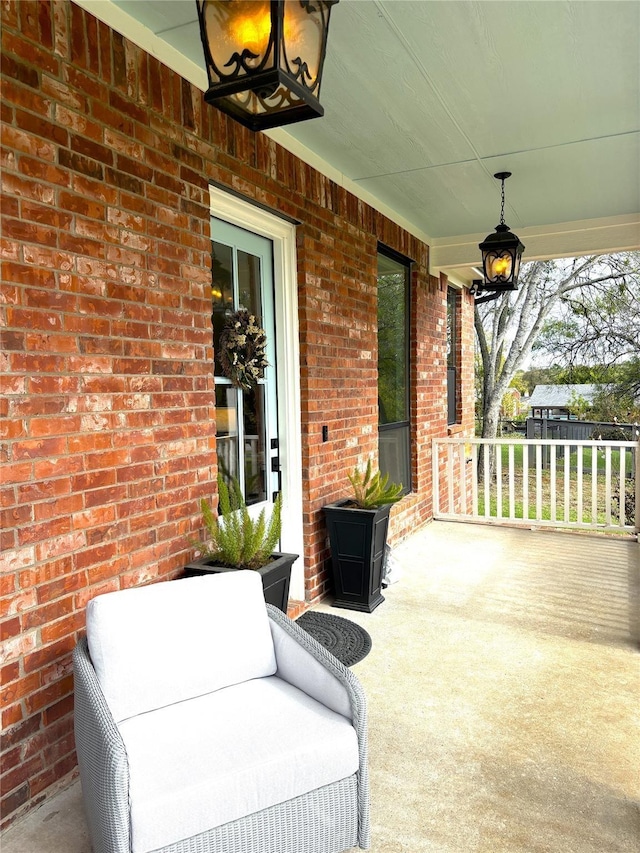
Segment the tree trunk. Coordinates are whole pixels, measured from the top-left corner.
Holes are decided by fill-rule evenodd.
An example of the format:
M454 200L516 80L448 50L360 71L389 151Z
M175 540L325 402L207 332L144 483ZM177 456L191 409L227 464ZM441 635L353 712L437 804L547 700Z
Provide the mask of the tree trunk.
M496 396L489 397L489 403L484 412L482 435L483 438L495 438L497 434L497 430L499 421L500 403L500 397ZM496 451L494 446L490 447L488 455L489 465L489 470L485 472L485 466L484 462L485 458L484 450L481 445L481 451L478 458L478 477L482 480L486 474L491 479L493 479L495 470L495 461Z

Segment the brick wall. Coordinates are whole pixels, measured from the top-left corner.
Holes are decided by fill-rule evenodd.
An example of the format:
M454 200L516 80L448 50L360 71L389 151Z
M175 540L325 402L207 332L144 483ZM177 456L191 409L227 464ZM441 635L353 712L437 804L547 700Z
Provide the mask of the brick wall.
M377 451L376 246L378 240L415 260L412 284L412 400L414 493L393 509L392 537L398 540L431 516L430 437L446 434L446 284L428 278L428 247L261 134L254 135L204 103L200 91L67 0L49 3L3 0L2 5L2 408L2 645L3 815L6 824L65 783L74 772L71 651L84 626L84 605L98 593L177 576L192 554L186 538L200 527L199 497L213 495L216 473L209 287L210 271L208 184L211 180L301 222L297 232L300 325L306 597L309 603L327 592L327 542L321 506L344 495L347 471ZM467 337L468 368L463 368L463 388L472 389L472 340ZM321 443L321 425L329 425L330 442Z

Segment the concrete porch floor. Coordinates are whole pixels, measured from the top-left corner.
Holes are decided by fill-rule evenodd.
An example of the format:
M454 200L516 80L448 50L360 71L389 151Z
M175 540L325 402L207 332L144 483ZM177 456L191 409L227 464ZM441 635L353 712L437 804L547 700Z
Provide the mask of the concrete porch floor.
M586 535L434 522L397 547L394 552L402 567L402 579L385 591L386 601L372 615L321 607L365 626L374 643L370 655L354 667L369 696L372 839L372 853L636 853L640 850L640 681L639 622L640 546L635 542ZM90 853L77 780L4 834L2 853Z

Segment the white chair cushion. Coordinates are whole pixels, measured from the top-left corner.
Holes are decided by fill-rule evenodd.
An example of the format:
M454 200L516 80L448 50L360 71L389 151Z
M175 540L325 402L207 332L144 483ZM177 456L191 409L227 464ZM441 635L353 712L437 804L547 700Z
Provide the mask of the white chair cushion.
M357 735L351 723L343 716L332 711L274 675L244 683L124 721L118 725L126 747L130 773L129 794L133 853L146 853L353 775L359 768Z
M90 655L103 693L116 721L208 693L250 679L272 675L277 669L260 575L251 571L238 571L155 584L101 595L90 601L87 607L87 636Z
M346 687L322 664L293 637L274 621L270 621L276 659L278 677L297 687L329 708L352 720L353 716L350 697Z

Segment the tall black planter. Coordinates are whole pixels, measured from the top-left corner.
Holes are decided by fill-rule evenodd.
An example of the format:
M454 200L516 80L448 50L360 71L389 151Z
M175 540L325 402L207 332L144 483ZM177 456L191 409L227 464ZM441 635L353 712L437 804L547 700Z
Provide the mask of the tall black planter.
M335 593L335 607L371 612L385 600L381 593L382 570L391 504L371 510L345 506L350 500L344 500L324 507L330 542Z
M286 614L287 608L292 565L299 556L295 554L277 553L272 555L272 562L256 570L261 575L264 594L266 602L275 606ZM185 568L185 577L191 577L199 575L232 571L238 571L234 568L218 565L211 559L202 558L188 564Z

